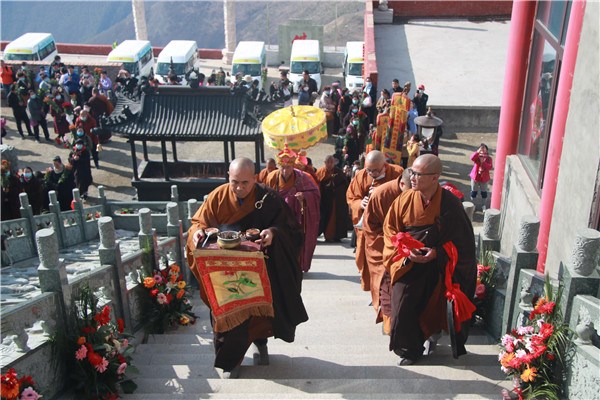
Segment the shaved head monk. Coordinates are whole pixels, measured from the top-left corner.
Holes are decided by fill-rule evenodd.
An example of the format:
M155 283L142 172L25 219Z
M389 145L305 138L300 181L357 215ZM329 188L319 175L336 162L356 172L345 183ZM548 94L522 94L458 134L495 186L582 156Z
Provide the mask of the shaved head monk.
M351 212L352 222L355 226L356 238L356 264L361 276L361 286L364 291L370 291L370 277L368 272L366 256L367 249L365 244L363 231L359 224L362 220L363 213L368 203L372 191L377 187L400 176L403 171L402 167L387 163L384 154L376 149L367 154L365 161L365 168L359 171L352 180L346 194L346 199Z
M439 179L442 172L442 164L437 156L427 154L417 158L409 171L412 189L402 193L392 204L383 225L384 239L383 259L384 265L390 276L392 288L392 313L390 343L389 348L399 356L398 366L413 364L420 359L425 350L424 342L442 330L448 330L446 315L446 292L451 292L454 299L467 309L474 294L477 274L474 235L472 226L459 199L439 185ZM466 354L465 344L467 339L471 313L466 311L460 320L455 320L456 344L452 351L458 356ZM400 232L407 233L424 244L423 249L413 249L405 256L399 253L392 240ZM450 282L459 286L447 288L441 271L450 271L452 264L448 259L451 254L457 254L455 268ZM466 297L459 299L458 291L462 291Z
M277 169L277 165L275 159L273 158L268 158L266 163L266 167L262 170L259 173L257 177L257 182L260 183L264 183L269 173Z
M401 193L411 188L409 169L404 171L401 176L378 187L373 191L364 213L363 222L363 229L367 251L366 256L368 272L370 277L370 285L372 300L372 305L375 310L377 323L383 321L383 333L389 335L391 330L391 296L390 277L384 267L382 253L384 245L383 232L383 223L392 204Z
M237 158L229 166L229 182L214 189L193 217L186 246L186 253L189 266L200 283L200 295L205 304L210 307L206 289L198 271L193 254L193 250L203 245L207 228L217 228L223 230L243 231L254 228L260 230L260 237L257 241L268 251L268 256L265 260L271 287L274 317L261 317L251 316L236 322L235 326L221 327L215 320L211 309L216 357L213 365L222 370L222 378L235 378L239 373L239 367L246 352L253 342L255 346L255 364L268 365L267 337L273 336L288 342L294 342L296 325L309 320L300 295L302 277L299 265L299 250L298 245L302 240L300 229L291 210L275 192L255 183L254 162L247 158Z

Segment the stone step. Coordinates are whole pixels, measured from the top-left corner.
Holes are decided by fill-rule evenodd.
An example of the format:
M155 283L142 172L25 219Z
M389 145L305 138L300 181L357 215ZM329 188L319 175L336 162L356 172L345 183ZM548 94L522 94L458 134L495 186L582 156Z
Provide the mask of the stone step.
M230 398L232 394L243 394L245 398L261 398L266 394L276 394L279 399L283 393L294 398L305 398L312 396L326 394L340 394L342 398L346 398L346 394L360 395L354 398L363 398L374 393L381 393L380 399L386 399L395 394L402 394L397 398L409 398L408 394L417 394L414 398L420 398L429 395L433 398L455 398L458 394L466 395L471 399L474 394L486 398L500 398L500 391L509 383L484 379L478 380L463 378L438 380L421 374L417 371L408 371L404 378L370 379L248 379L242 377L246 372L243 366L239 379L225 380L214 378L192 378L188 379L170 378L145 378L135 379L138 386L135 396L139 398L148 398L146 394L158 395L162 393L170 399L172 394L191 394L204 398L207 394L217 393L225 397ZM125 400L134 396L123 396Z
M479 394L474 393L458 394L453 393L437 394L409 393L404 392L400 393L383 393L377 392L356 394L355 393L261 393L253 396L245 393L208 393L196 394L174 393L169 394L169 399L180 400L219 399L229 399L233 400L237 399L250 400L256 399L267 400L283 400L316 399L324 400L335 399L358 400L381 400L412 399L435 400L445 399L462 400L472 400L500 398L499 391L491 391L493 392ZM165 400L165 394L131 394L120 397L129 400Z

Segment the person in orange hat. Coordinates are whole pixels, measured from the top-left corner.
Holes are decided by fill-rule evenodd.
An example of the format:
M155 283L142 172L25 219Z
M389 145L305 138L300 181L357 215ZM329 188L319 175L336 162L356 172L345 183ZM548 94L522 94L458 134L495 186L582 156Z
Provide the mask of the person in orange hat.
M298 159L298 154L289 148L287 143L282 151L276 157L279 169L270 173L265 181L265 185L275 189L290 207L296 216L297 222L301 225L304 236L304 241L300 257L300 265L303 272L307 272L310 268L317 241L320 217L320 193L319 188L311 176L305 172L295 168L295 165Z

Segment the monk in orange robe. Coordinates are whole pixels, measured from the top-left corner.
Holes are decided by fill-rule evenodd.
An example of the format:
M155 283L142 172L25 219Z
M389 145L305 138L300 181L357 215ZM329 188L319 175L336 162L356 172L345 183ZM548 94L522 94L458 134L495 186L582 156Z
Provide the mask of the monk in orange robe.
M383 260L385 268L389 271L392 285L392 326L389 349L401 357L397 365L411 365L423 356L425 340L443 329L447 330L446 307L446 290L444 279L448 258L445 248L450 241L456 247L458 258L451 280L458 288L452 287L453 292L459 289L464 293L466 303L474 297L477 271L473 228L459 199L449 191L438 185L443 165L437 156L427 154L417 158L410 170L412 190L404 191L392 204L383 225L384 239ZM426 246L421 249L412 249L405 257L391 241L400 232L407 232ZM465 346L471 316L466 316L467 320L460 325L460 331L456 333L456 346L453 350L457 356L466 354ZM453 296L456 302L460 296Z
M383 258L382 253L384 245L383 234L383 223L392 204L403 191L410 189L410 181L409 170L404 170L401 176L378 187L374 190L364 212L363 221L363 229L367 251L366 256L371 288L372 304L377 315L376 323L383 321L383 333L389 335L391 330L391 296L390 277L383 265Z
M310 268L314 252L317 242L320 214L320 193L317 184L311 176L305 172L295 168L298 157L294 151L288 148L286 143L284 150L277 155L277 161L279 169L270 173L265 181L265 185L276 190L279 194L293 211L304 235L300 255L300 264L302 272L308 272Z
M215 352L216 354L214 366L223 370L222 378L235 378L239 372L239 366L252 342L257 346L258 364L268 364L267 338L273 336L288 342L294 342L296 326L308 319L300 294L302 276L298 262L299 256L298 245L302 240L299 227L290 209L275 192L255 183L254 162L247 158L239 158L232 161L229 170L229 182L213 190L192 219L192 225L189 230L186 246L186 256L190 268L200 283L200 295L205 304L210 307L193 255L193 250L202 245L205 238L205 230L212 227L227 230L243 231L252 228L260 229L260 244L268 250L266 264L273 298L274 317L250 317L244 322L230 330L223 332L213 323Z
M356 238L356 262L361 278L361 286L364 291L370 291L370 280L369 271L367 267L366 250L363 231L361 226L363 213L369 201L369 198L373 189L383 184L396 178L402 174L403 170L400 166L386 163L383 153L373 149L365 158L365 168L357 172L350 184L346 194L346 200L350 209L351 213L352 222L355 226Z
M266 167L259 172L256 179L257 183L264 183L269 173L277 169L276 161L272 158L268 158L270 159L267 159Z
M321 196L319 234L323 233L324 237L327 242L338 242L342 239L347 237L348 227L348 207L345 196L348 186L348 180L342 169L336 166L338 160L332 155L327 155L324 161L325 165L316 171L316 175L319 185Z

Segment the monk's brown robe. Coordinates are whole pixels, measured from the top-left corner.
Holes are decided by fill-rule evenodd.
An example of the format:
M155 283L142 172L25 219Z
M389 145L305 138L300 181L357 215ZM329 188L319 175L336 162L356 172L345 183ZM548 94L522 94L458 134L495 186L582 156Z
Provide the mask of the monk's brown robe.
M386 216L392 204L401 193L400 184L402 176L400 176L394 180L385 183L374 190L364 213L363 226L363 230L365 239L367 266L370 278L371 288L372 304L377 314L376 322L380 322L383 318L387 322L391 316L391 299L390 292L391 288L389 274L386 275L382 254L384 245L383 232L383 224Z
M385 163L385 176L379 180L375 180L367 173L366 169L360 170L352 180L346 194L346 199L351 212L351 216L353 225L357 224L361 218L364 211L361 207L362 198L369 195L371 187L375 188L402 175L403 168L396 165ZM361 286L364 291L370 291L370 278L366 264L366 248L362 229L355 228L357 240L356 245L356 264L361 276Z
M290 209L274 191L257 184L246 198L238 200L228 184L224 184L214 190L193 217L186 246L186 254L189 266L199 282L202 282L198 273L192 253L194 248L193 235L198 229L216 227L222 230L242 231L252 228L264 229L271 228L274 233L273 242L267 249L266 265L271 285L274 311L274 318L262 318L252 317L244 323L229 331L221 333L214 332L215 358L215 366L229 372L240 363L251 343L255 341L263 340L270 336L289 342L294 342L296 325L309 320L300 295L302 275L298 264L299 254L299 243L303 242L300 229ZM200 283L200 294L205 304L210 306L204 289ZM261 209L255 208L257 200L264 200Z
M266 179L266 178L270 172L274 171L276 168L269 170L268 168L264 168L256 175L256 179L257 183L265 183Z
M321 195L320 210L320 217L319 234L323 233L326 241L338 241L343 238L347 238L348 226L348 207L345 196L348 186L348 181L346 176L340 168L334 167L332 171L328 171L326 167L321 167L316 172L316 176L318 180Z
M402 357L416 360L422 356L424 340L433 334L447 328L444 277L448 257L442 246L449 241L453 242L458 252L458 260L452 281L459 284L461 289L469 299L473 298L477 275L474 234L472 226L459 199L449 192L439 187L427 206L424 205L420 192L409 190L402 193L393 203L384 222L384 242L383 259L386 269L390 272L392 285L392 330L390 340L390 349ZM398 252L391 240L399 231L408 232L427 247L436 248L437 258L427 263L414 263L406 258L393 261ZM461 325L461 332L457 334L457 349L458 355L466 354L465 344L468 336L469 320Z

